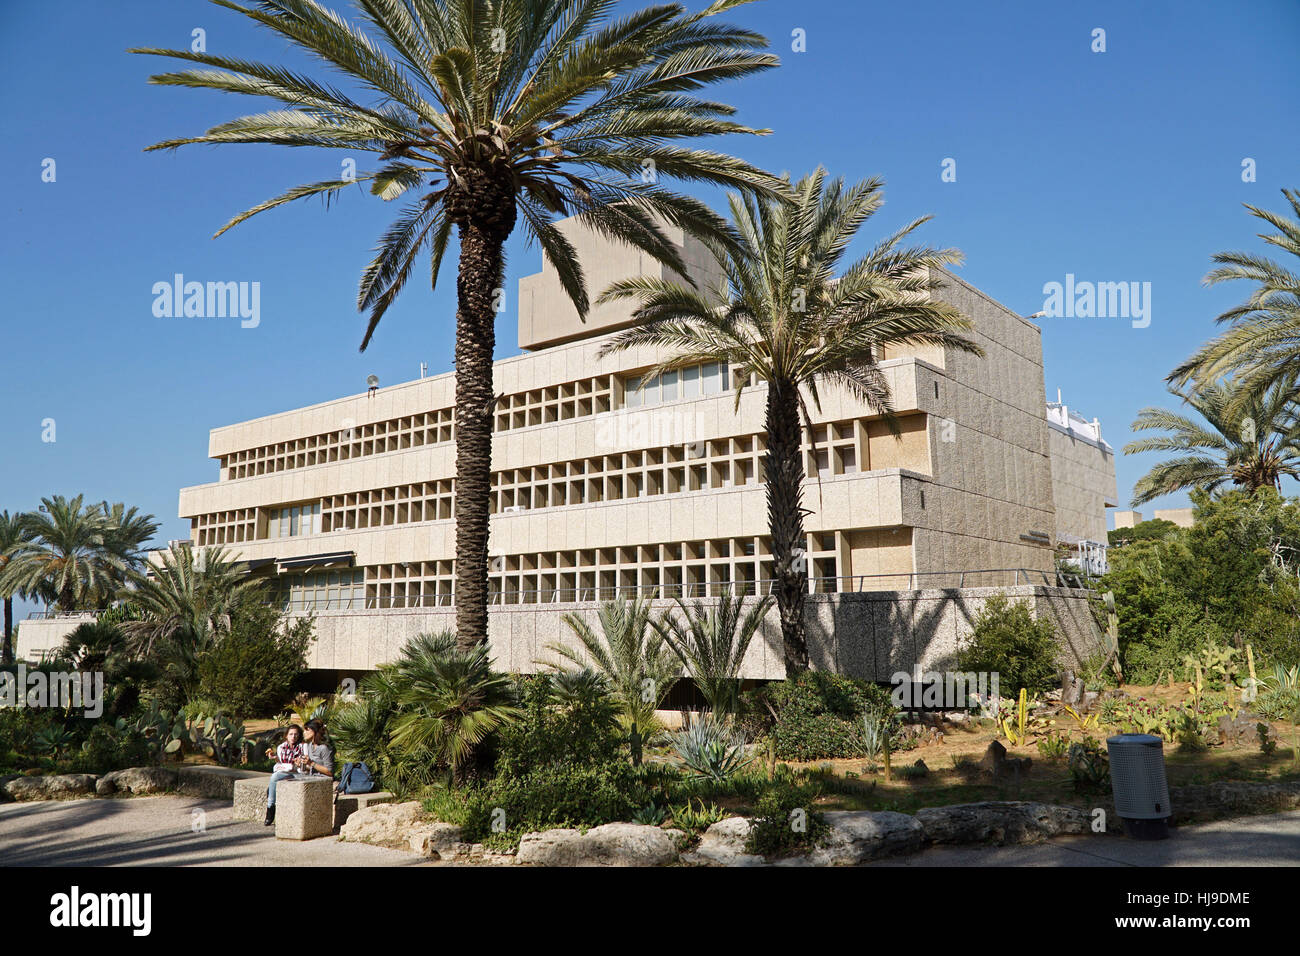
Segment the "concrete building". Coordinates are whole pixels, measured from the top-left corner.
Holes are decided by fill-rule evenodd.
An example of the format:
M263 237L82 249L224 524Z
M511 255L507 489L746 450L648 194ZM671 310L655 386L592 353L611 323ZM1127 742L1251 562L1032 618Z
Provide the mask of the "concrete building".
M814 662L863 674L943 659L963 636L963 623L993 587L1019 587L1038 609L1069 623L1071 643L1088 639L1081 593L1055 588L1054 549L1058 541L1104 540L1105 508L1116 503L1111 448L1065 411L1045 413L1040 329L952 274L942 296L972 318L984 358L934 347L885 352L879 364L890 384L901 437L844 392L825 390L804 452ZM735 378L726 366L704 364L637 386L656 356L645 349L602 358L597 353L611 332L631 322L629 306L605 306L580 323L551 269L520 280L520 345L525 353L496 362L490 581L494 592L490 634L498 666L531 672L547 642L566 639L559 614L620 594L710 596L725 588L760 593L772 575L763 484L764 385L748 386L735 409ZM218 463L218 481L180 490L179 515L190 520L194 547L225 546L273 581L279 599L293 612L318 615L312 666L343 673L387 661L414 632L451 626L453 581L454 385L449 372L212 430L209 455ZM565 223L595 288L627 274L662 274L662 266L642 254L612 246ZM781 677L779 627L756 643L745 676ZM701 288L718 288L718 271L693 241L679 234L684 259Z
M1157 509L1153 512L1152 520L1167 520L1182 528L1191 528L1194 523L1194 508ZM1130 528L1142 522L1144 518L1142 512L1132 511L1117 511L1114 517L1115 529Z
M1116 530L1124 528L1130 528L1142 522L1144 518L1141 512L1130 510L1121 510L1114 513L1114 526Z
M1067 546L1076 565L1093 575L1106 572L1107 525L1106 509L1118 506L1118 498L1113 449L1102 437L1100 423L1096 418L1089 421L1063 403L1058 392L1058 401L1047 405L1047 416L1054 501L1056 512L1055 532L1058 544Z
M1154 511L1153 518L1161 520L1167 520L1182 528L1191 528L1194 523L1194 508L1158 509Z

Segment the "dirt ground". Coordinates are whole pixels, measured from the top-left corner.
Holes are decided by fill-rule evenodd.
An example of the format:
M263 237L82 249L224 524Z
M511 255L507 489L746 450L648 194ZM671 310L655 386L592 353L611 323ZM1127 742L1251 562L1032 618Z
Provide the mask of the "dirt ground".
M831 791L818 802L826 809L864 809L912 812L923 807L989 800L1031 800L1086 808L1096 803L1096 794L1077 791L1064 759L1050 760L1041 755L1034 739L1021 746L1012 746L986 722L943 724L941 743L930 742L891 755L893 770L923 761L929 772L920 778L905 779L897 774L887 783L881 766L872 767L863 758L791 764L797 767L832 767L835 775L826 788ZM1217 780L1259 780L1300 775L1293 749L1295 728L1287 721L1272 722L1278 737L1278 750L1267 760L1254 742L1237 746L1213 746L1201 753L1184 753L1168 742L1164 748L1169 786L1204 784ZM964 758L978 763L994 739L1006 748L1008 757L1029 757L1033 761L1029 772L1020 777L995 781L968 768L958 769ZM1126 686L1122 689L1130 696L1173 706L1185 703L1190 692L1188 683L1171 686ZM1105 724L1082 731L1073 718L1063 713L1049 729L1069 736L1071 743L1090 736L1101 742L1119 731Z

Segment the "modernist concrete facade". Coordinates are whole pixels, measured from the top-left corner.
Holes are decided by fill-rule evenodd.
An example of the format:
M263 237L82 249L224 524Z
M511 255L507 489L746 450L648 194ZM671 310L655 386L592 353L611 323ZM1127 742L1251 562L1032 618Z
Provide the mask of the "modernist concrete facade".
M1058 545L1069 546L1074 563L1091 573L1104 573L1106 569L1107 527L1106 509L1118 506L1118 497L1113 448L1102 437L1098 419L1089 421L1060 401L1058 392L1058 402L1047 404L1047 417Z
M1194 525L1194 508L1163 509L1156 509L1152 516L1153 520L1167 520L1180 527L1189 528ZM1130 528L1142 522L1144 518L1142 512L1132 511L1116 511L1114 518L1115 529Z
M752 383L735 408L734 378L726 367L697 367L637 388L656 355L643 348L606 358L597 354L611 332L632 321L627 307L605 306L581 324L551 271L520 282L520 343L528 352L496 362L490 579L495 593L490 634L500 666L532 670L541 633L560 640L559 614L621 593L706 596L728 587L755 594L772 575L763 480L765 385ZM1105 508L1114 504L1115 477L1109 446L1048 425L1039 328L947 272L942 296L972 319L983 358L933 347L886 352L880 359L902 430L899 438L848 394L825 389L805 449L808 553L815 620L843 600L896 608L885 617L898 622L934 590L1054 583L1054 546L1072 534L1104 541ZM316 613L321 626L312 666L334 670L369 668L389 658L405 637L452 620L454 449L453 378L448 373L212 430L209 455L218 461L219 480L180 491L179 514L190 520L194 547L227 547L258 573L273 575L290 610ZM607 245L567 225L594 287L631 273L662 274L662 267L640 254ZM679 236L686 264L701 287L717 288L717 274L700 247ZM753 676L780 677L777 662L753 665ZM855 639L856 624L830 640L842 648ZM821 656L844 661L854 654L838 649ZM765 642L779 648L775 626Z

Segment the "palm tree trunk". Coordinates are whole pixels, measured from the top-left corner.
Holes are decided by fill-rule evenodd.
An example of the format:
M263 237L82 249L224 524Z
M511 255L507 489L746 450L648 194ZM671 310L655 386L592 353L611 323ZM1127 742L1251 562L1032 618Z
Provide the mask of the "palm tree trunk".
M808 655L803 626L803 611L807 593L806 547L801 496L804 475L799 418L797 386L790 382L772 381L768 384L766 412L768 446L764 460L768 514L775 571L775 590L781 625L786 678L808 669Z
M13 663L14 657L14 650L12 638L13 632L13 597L5 597L3 604L4 626L3 647L0 657L0 662L7 665Z
M465 651L488 640L488 551L491 478L491 443L494 408L493 375L496 307L500 303L504 269L504 243L513 228L516 212L511 184L480 169L459 169L463 186L448 204L452 221L458 225L460 250L457 286L458 302L455 355L456 443L456 472L454 500L456 537L456 575L454 596L458 646Z

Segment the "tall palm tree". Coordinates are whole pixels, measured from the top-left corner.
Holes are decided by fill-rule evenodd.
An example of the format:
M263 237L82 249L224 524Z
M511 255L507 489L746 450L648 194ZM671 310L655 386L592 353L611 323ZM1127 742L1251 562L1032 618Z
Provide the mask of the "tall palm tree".
M1238 399L1264 391L1275 382L1300 370L1300 274L1278 261L1248 251L1217 253L1212 259L1220 265L1205 276L1206 285L1242 280L1257 284L1245 302L1221 314L1216 321L1231 327L1208 343L1169 376L1170 383L1179 384L1214 382L1230 372L1241 381ZM1259 234L1264 241L1300 259L1300 190L1281 190L1290 205L1293 217L1244 204L1252 215L1277 231Z
M19 547L29 541L29 529L22 520L22 514L11 515L7 510L0 513L0 595L3 599L3 644L0 648L0 663L11 664L14 658L13 635L13 600L15 596L25 596L16 586L6 584L5 571Z
M1134 431L1159 430L1166 433L1126 444L1124 454L1164 451L1181 453L1156 465L1136 483L1131 504L1135 507L1165 495L1194 488L1212 491L1230 483L1252 492L1262 487L1280 488L1281 476L1300 477L1300 405L1297 400L1296 380L1300 370L1294 370L1274 382L1263 394L1251 394L1242 382L1230 380L1180 388L1172 385L1168 390L1192 408L1205 424L1189 416L1157 407L1142 408L1132 426Z
M260 598L265 582L248 576L224 548L195 549L183 545L174 545L158 555L158 560L144 572L133 572L130 581L130 600L142 615L141 619L124 622L122 628L137 655L148 658L162 644L181 650L186 657L195 657L230 629L231 614L240 603Z
M128 507L123 503L110 504L106 500L97 505L109 525L105 535L105 548L119 559L124 570L115 583L119 586L125 585L130 572L140 568L146 557L145 544L150 541L161 525L152 514L143 514L134 506ZM110 593L100 596L102 608L114 595Z
M361 278L357 307L370 312L362 350L423 252L428 252L434 282L454 225L459 243L455 360L456 392L456 627L463 648L486 640L495 303L503 283L504 244L520 217L583 317L589 308L583 273L572 245L554 224L557 217L575 215L598 232L637 247L685 275L685 266L658 224L665 221L725 243L726 225L701 202L665 188L663 178L773 193L780 181L733 157L676 143L710 135L765 132L729 120L734 108L693 95L705 86L776 65L762 36L714 18L749 0L720 0L692 15L678 4L654 5L612 20L616 0L355 0L371 34L313 0L264 0L253 7L213 0L238 11L355 83L367 102L296 71L227 56L181 50L143 49L134 52L176 57L212 68L160 74L151 83L220 90L277 100L289 108L241 117L194 136L160 142L150 149L169 149L191 143L259 143L377 153L379 168L350 177L299 185L236 216L216 235L264 210L313 195L329 199L359 181L384 200L419 193L396 217Z
M622 598L601 603L597 611L599 634L583 616L567 612L562 618L578 639L581 650L559 643L548 644L546 648L579 670L592 669L607 680L620 710L620 720L630 742L633 763L641 763L641 744L661 728L654 712L664 700L681 672L680 664L661 634L652 626L650 605L638 597L629 601ZM563 664L544 662L551 668L561 671Z
M701 600L689 605L679 597L676 602L682 616L669 612L652 624L680 660L713 710L720 713L736 713L739 701L739 673L746 653L773 602L772 595L764 595L744 613L744 600L725 590L715 606L708 606Z
M727 301L721 308L707 296L669 280L640 277L613 283L600 300L636 299L640 324L611 338L604 351L651 345L664 356L646 377L700 362L726 361L737 378L736 407L751 375L766 383L766 495L786 672L790 676L809 667L802 616L808 589L801 489L804 477L799 420L811 422L808 399L819 409L821 386L840 386L896 428L887 381L875 364L883 346L926 344L981 354L977 345L958 334L972 327L957 309L932 297L941 284L938 268L961 260L957 250L902 246L902 242L930 217L915 220L845 267L840 264L850 243L883 202L882 182L875 178L847 187L820 169L798 181L789 204L762 197L731 195L731 216L742 243L737 247L715 247L728 281Z
M126 567L125 562L108 546L107 541L112 532L108 520L97 506L83 506L84 495L69 499L55 495L42 500L41 510L18 516L26 539L15 547L0 580L0 590L36 596L66 613L93 605L99 595L111 590Z

